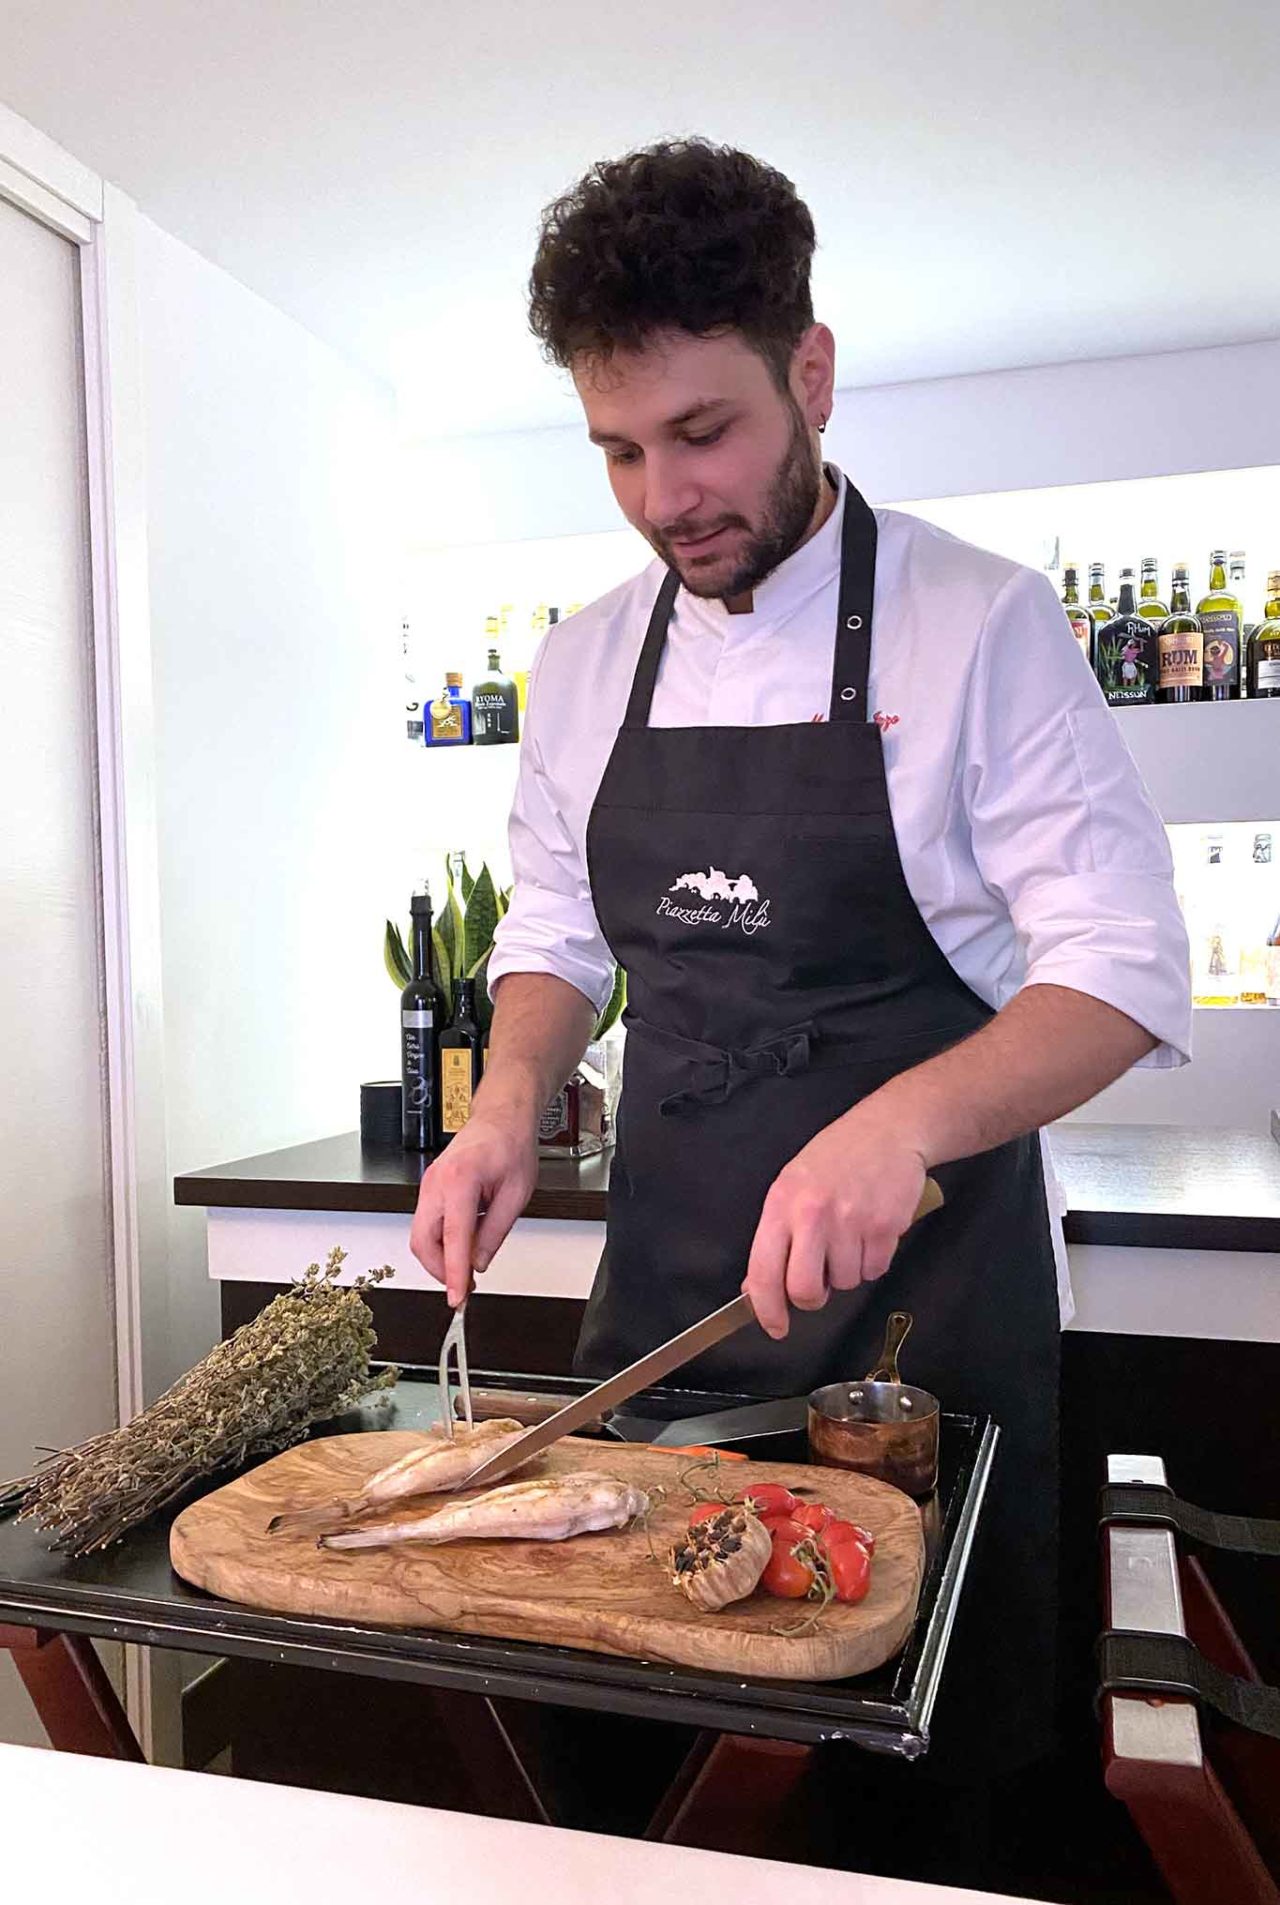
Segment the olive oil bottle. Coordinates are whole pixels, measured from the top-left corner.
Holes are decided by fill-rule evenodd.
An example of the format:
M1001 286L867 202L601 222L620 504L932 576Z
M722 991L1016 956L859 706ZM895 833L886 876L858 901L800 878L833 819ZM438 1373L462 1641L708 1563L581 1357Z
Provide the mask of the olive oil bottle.
M452 1022L439 1038L440 1116L440 1143L445 1146L462 1130L470 1118L474 1093L480 1081L482 1066L482 1035L475 1013L475 980L463 979L454 982L454 1008Z

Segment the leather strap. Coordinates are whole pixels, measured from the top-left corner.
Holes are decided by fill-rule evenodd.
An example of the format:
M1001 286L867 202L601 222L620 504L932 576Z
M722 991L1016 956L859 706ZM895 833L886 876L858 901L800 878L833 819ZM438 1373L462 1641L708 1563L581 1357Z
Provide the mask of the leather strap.
M1205 1658L1185 1636L1132 1631L1108 1630L1101 1635L1096 1650L1101 1694L1120 1692L1189 1698L1253 1733L1280 1740L1280 1690L1229 1674Z
M1169 1527L1200 1545L1233 1552L1280 1558L1280 1521L1219 1514L1181 1500L1167 1486L1125 1483L1108 1485L1100 1492L1100 1523Z

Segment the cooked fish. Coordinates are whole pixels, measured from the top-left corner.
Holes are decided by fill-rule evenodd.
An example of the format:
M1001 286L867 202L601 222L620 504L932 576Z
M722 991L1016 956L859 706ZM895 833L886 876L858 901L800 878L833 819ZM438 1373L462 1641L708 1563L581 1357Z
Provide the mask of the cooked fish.
M339 1549L387 1546L402 1542L420 1542L438 1545L462 1539L514 1539L560 1541L581 1533L620 1527L648 1509L649 1499L642 1490L603 1473L585 1471L564 1476L532 1480L490 1490L472 1499L377 1526L321 1534L318 1546Z
M268 1525L268 1533L331 1525L382 1507L408 1496L448 1492L464 1487L468 1478L488 1459L520 1438L526 1429L512 1418L497 1418L478 1423L473 1427L458 1426L451 1441L441 1436L390 1463L371 1476L354 1495L276 1514Z

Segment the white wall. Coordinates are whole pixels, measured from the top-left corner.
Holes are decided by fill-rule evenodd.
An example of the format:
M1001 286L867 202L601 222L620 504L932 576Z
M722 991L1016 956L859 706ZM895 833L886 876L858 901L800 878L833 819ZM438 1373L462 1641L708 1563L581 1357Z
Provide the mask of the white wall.
M1280 413L1280 344L1280 338L1263 343L1077 363L839 392L826 438L829 453L876 503L1265 465L1276 461L1276 420ZM406 491L408 540L418 546L478 545L617 530L619 520L599 455L577 427L416 443L407 449Z
M145 219L137 255L146 395L147 500L154 672L169 1161L175 1173L355 1126L361 1078L384 1076L398 1064L395 1015L380 956L383 914L397 902L392 741L399 731L397 637L391 582L394 535L384 483L391 462L391 394L268 304ZM217 1333L214 1294L205 1276L203 1214L174 1210L169 1363L174 1374L203 1353Z

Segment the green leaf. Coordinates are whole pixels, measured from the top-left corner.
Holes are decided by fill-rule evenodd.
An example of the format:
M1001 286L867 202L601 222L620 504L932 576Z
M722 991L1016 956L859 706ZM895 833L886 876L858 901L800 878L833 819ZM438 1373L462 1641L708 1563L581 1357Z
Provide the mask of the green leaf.
M464 924L462 910L458 902L455 886L446 866L447 888L445 903L436 918L436 926L447 953L452 976L460 976L464 946Z
M477 965L492 945L498 921L497 897L491 874L486 863L476 878L466 907L464 964L468 973Z
M442 990L447 1007L452 997L453 963L439 929L433 925L432 932L432 948L436 982Z
M487 981L487 971L492 949L488 948L474 968L469 969L466 976L474 980L476 985L475 1016L482 1032L489 1032L493 1016L493 1003L489 995Z
M408 984L412 974L412 967L399 928L388 919L384 939L384 965L393 982L401 990Z
M469 906L475 881L468 869L464 855L462 862L461 875L462 901L464 906Z
M626 1003L627 990L625 973L621 966L616 966L613 991L597 1023L593 1033L593 1039L601 1039L617 1021Z

